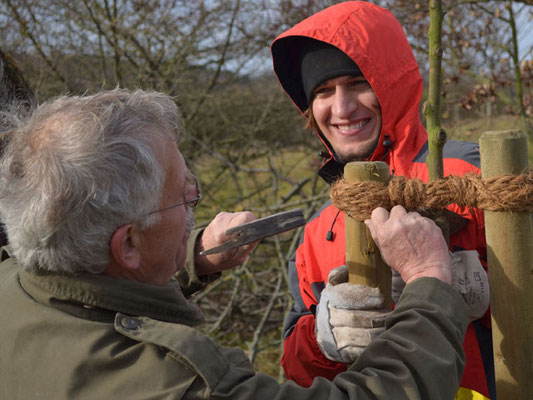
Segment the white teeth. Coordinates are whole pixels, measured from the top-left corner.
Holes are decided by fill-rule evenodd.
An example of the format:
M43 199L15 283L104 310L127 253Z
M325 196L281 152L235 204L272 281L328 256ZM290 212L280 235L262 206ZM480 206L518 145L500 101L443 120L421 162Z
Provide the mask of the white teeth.
M361 128L368 123L368 120L363 120L355 124L349 125L338 125L338 129L342 131L347 131L355 129L359 129Z

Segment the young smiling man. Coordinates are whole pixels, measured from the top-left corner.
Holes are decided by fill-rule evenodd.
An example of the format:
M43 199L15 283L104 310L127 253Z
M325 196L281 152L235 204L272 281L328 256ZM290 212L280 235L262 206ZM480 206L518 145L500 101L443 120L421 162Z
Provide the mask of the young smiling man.
M280 35L271 46L274 70L283 88L296 106L308 119L308 125L313 128L330 154L318 173L329 183L341 177L345 163L352 161L385 161L393 174L428 181L429 175L425 160L428 153L427 134L420 118L420 105L423 88L418 66L402 28L391 12L364 1L351 1L338 4L309 17ZM289 265L290 287L295 302L285 321L283 366L287 377L303 385L310 385L315 377L320 376L331 379L346 368L348 364L336 361L322 350L317 341L315 311L331 270L345 263L344 215L328 201L307 223L301 243ZM488 398L494 389L490 318L488 313L469 325L464 344L467 361L457 398ZM450 237L450 249L458 254L463 251L477 251L483 260L487 255L482 211L451 205L449 209L464 218L468 224ZM476 143L448 141L444 149L444 175L462 175L466 173L479 173L479 153Z

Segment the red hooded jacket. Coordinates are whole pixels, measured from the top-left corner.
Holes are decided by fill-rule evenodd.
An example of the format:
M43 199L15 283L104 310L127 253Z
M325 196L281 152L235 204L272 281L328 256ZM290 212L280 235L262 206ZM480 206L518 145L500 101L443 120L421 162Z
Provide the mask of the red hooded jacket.
M297 107L303 112L309 107L302 85L298 51L302 36L326 42L337 47L354 60L372 87L381 105L382 117L381 135L377 148L369 160L384 161L390 166L391 174L419 178L428 182L429 176L426 161L428 152L427 135L420 118L420 104L423 87L418 65L402 28L391 12L367 2L349 1L328 8L308 18L282 34L274 41L271 48L275 72L281 84ZM302 241L289 267L290 287L295 303L285 320L284 333L284 352L282 363L286 376L301 385L309 386L315 377L320 376L332 379L340 372L346 370L346 365L329 361L321 352L316 341L314 311L330 270L345 263L344 214L328 202L307 223ZM471 389L488 397L494 386L490 317L488 313L481 319L469 325L464 342L466 365L461 384L462 388ZM483 216L480 210L463 208L453 205L448 208L467 219L468 225L450 238L451 250L477 250L482 259L486 258ZM479 173L479 153L477 143L448 141L444 149L444 175L459 175L472 172ZM335 160L333 150L321 132L317 132L331 156L318 173L329 183L342 175L343 164ZM329 241L326 237L330 230L333 234Z

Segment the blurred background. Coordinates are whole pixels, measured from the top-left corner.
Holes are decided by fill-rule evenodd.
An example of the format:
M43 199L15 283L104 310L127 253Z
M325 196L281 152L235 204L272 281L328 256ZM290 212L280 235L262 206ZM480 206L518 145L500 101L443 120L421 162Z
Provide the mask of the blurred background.
M341 1L304 0L0 0L0 108L15 107L22 115L31 105L61 94L82 94L115 87L153 89L172 95L182 111L186 129L179 144L191 167L200 178L204 198L196 213L198 225L203 226L220 211L251 210L259 217L300 207L308 218L328 197L328 187L315 175L322 162L319 155L322 148L314 133L303 129L304 121L280 87L272 71L269 45L278 34L311 14ZM533 141L533 0L514 1L448 0L443 2L446 13L443 28L443 73L442 123L450 139L475 141L487 130L522 129ZM263 241L244 265L224 276L195 297L208 318L202 329L221 344L245 349L256 368L284 380L279 364L281 353L281 327L284 315L291 306L286 265L298 243L300 229ZM427 88L429 1L397 0L371 1L390 9L403 25L420 67ZM532 161L533 147L530 143L529 152Z

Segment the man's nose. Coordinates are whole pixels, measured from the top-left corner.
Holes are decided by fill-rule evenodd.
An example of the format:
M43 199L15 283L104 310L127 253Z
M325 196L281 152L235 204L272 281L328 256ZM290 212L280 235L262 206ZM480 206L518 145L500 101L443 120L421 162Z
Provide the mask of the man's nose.
M335 92L334 101L332 107L332 111L335 116L339 118L347 118L357 109L358 105L357 100L353 93L349 91L344 88L340 87Z

